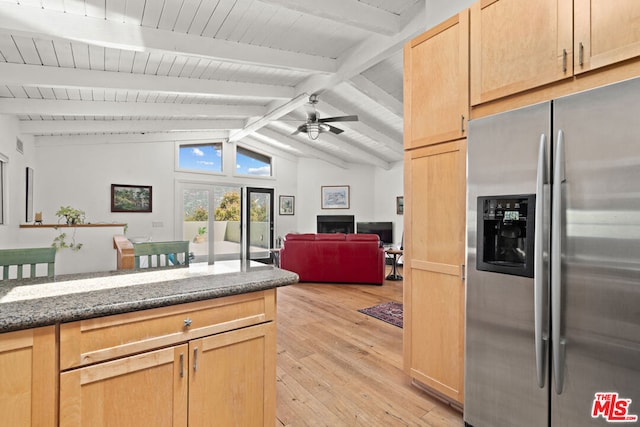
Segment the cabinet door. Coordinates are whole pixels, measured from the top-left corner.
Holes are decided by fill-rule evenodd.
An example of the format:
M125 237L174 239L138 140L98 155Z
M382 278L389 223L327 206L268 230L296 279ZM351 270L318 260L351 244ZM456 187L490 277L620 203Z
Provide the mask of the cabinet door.
M46 426L52 427L56 425L57 415L56 406L56 389L57 379L55 333L55 326L40 328L0 334L0 413L2 418L0 424L15 427Z
M405 183L409 183L405 203L405 260L404 289L405 317L404 340L405 365L411 377L455 402L462 403L463 395L464 291L463 268L465 249L466 139L405 153Z
M471 104L475 105L541 86L568 77L573 75L573 62L572 37L573 33L572 0L540 0L532 1L510 0L480 0L471 7Z
M577 74L632 58L640 56L640 3L636 0L617 0L613 2L606 0L574 0L575 28L575 73Z
M189 427L209 426L213 424L223 426L273 426L275 422L275 399L276 355L275 322L259 325L195 340L190 343L190 356Z
M404 85L405 149L458 139L464 136L468 116L469 92L469 11L466 10L406 44L404 50Z
M187 369L188 345L182 345L144 353L65 372L60 375L60 427L99 426L137 427L142 426L166 427L187 425L187 408L188 374Z

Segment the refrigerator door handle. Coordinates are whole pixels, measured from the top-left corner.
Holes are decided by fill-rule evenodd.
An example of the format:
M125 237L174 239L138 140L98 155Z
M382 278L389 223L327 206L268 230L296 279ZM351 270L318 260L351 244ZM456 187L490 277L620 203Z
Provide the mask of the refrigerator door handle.
M552 219L551 248L551 308L552 330L553 368L555 382L556 393L561 394L563 389L564 375L564 360L565 340L561 337L562 325L562 269L562 222L564 210L563 201L563 184L566 180L565 171L565 160L564 137L563 131L559 129L555 157L553 188Z
M548 323L547 291L544 286L548 283L544 266L545 230L544 224L545 212L545 185L549 183L547 171L546 150L547 141L546 134L541 134L538 155L536 186L535 230L534 279L534 329L536 368L538 386L543 389L545 385L545 371L548 336L548 331L542 331Z

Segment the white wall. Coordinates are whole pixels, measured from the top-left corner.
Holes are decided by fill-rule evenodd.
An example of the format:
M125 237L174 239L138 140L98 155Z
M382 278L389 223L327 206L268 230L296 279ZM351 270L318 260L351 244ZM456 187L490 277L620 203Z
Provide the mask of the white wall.
M0 115L0 152L9 159L6 165L7 170L6 177L7 181L5 189L6 197L5 224L0 226L0 248L24 247L24 244L20 241L19 224L24 222L26 211L26 167L34 167L34 145L33 138L27 135L19 136L19 125L16 116ZM16 143L18 136L22 140L24 149L23 153L17 152ZM39 178L36 172L35 179Z
M320 160L310 159L300 159L298 171L298 196L296 200L296 214L300 216L297 229L280 229L278 233L282 236L288 232L316 232L316 215L354 215L356 221L394 221L394 241L399 242L401 238L403 227L402 216L396 214L395 204L396 196L403 195L403 171L402 162L396 162L390 170L385 170L371 166L359 165L350 165L348 169L343 169ZM321 209L321 186L350 185L350 209Z

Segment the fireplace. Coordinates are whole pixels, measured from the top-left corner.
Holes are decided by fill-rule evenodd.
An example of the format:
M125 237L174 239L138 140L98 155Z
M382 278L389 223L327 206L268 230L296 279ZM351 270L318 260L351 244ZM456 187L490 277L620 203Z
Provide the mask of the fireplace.
M353 215L317 215L317 233L355 233L355 223Z

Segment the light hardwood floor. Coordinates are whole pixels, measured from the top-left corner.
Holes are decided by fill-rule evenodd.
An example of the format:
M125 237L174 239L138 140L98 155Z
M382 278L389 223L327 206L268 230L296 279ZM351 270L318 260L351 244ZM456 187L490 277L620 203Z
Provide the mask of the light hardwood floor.
M456 427L463 426L462 415L412 385L402 370L402 329L358 312L359 309L390 301L402 302L402 282L385 281L384 286L332 284L296 284L278 289L278 315L277 322L278 344L277 369L277 426L413 426Z

